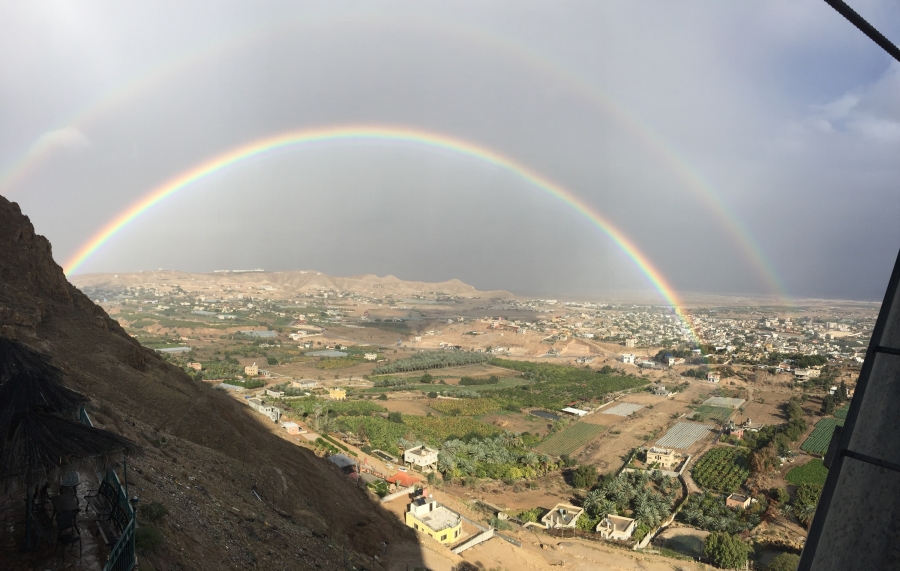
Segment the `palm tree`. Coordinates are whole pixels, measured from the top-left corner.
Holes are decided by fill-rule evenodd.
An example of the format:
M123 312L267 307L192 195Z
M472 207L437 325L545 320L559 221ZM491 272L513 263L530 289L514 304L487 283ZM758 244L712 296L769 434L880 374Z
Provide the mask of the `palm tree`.
M814 517L816 510L816 504L802 504L795 507L795 514L798 519L804 526L808 527Z

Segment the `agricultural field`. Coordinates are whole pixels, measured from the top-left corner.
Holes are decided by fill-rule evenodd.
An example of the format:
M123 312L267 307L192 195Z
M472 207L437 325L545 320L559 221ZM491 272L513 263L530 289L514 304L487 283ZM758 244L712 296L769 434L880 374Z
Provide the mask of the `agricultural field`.
M829 418L823 418L816 423L815 428L807 439L801 444L801 449L810 453L824 455L831 440L835 426L843 426L845 419Z
M737 398L716 397L712 397L703 402L703 405L717 407L727 407L735 409L739 408L746 402L745 399Z
M715 426L711 424L700 424L688 422L678 422L668 430L664 436L656 442L656 446L680 449L688 449L697 442L707 436L715 430Z
M791 469L787 474L785 478L789 483L797 485L808 484L824 485L828 473L828 469L824 467L822 459L814 458L805 464Z
M705 454L695 465L691 470L691 476L698 486L708 490L724 493L733 493L744 483L749 475L749 453L746 449L727 447L716 447Z
M848 402L843 406L835 411L833 417L840 419L846 419L849 409L850 403Z
M436 411L452 416L479 416L500 410L500 404L495 400L488 398L467 398L465 399L436 399L429 401L429 406Z
M598 412L601 414L606 414L620 416L629 416L644 407L643 405L628 403L621 403Z
M412 441L421 440L432 446L439 446L450 438L463 438L474 435L481 437L492 436L502 433L501 429L468 417L428 417L413 415L402 415L402 421L398 423L378 416L343 417L339 419L346 429L369 441L370 446L384 450L392 454L399 454L398 442L402 437Z
M539 444L533 448L535 451L556 456L569 455L590 442L606 429L605 427L595 424L581 423L576 423L561 431L551 435Z
M721 424L726 422L731 415L733 414L734 410L730 408L716 406L702 405L695 409L695 411L690 419L699 422L713 421Z
M780 392L769 390L766 391L754 391L753 395L754 400L746 403L743 407L736 421L739 420L751 419L754 424L761 424L766 426L784 423L786 419L783 412L780 407L790 399L790 392Z

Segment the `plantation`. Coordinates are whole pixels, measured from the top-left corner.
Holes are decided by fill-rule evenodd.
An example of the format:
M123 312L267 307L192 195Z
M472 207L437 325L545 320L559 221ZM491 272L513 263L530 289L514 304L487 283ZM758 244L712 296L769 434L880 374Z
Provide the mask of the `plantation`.
M496 411L500 409L500 404L495 400L488 398L469 398L457 400L433 400L429 402L429 406L433 409L444 414L455 416L477 416L487 414Z
M324 358L320 360L316 367L325 370L330 370L350 367L365 362L362 358L347 356L348 357Z
M696 421L703 422L711 420L721 424L725 422L731 415L734 411L729 408L716 406L702 405L697 407L691 419Z
M584 423L576 423L560 431L551 435L533 449L538 452L559 456L571 454L597 437L605 428L599 425Z
M706 453L696 464L691 471L692 478L702 488L723 493L733 493L742 485L749 475L748 451L742 449L727 447L717 447Z
M287 400L282 401L281 404L287 406L301 414L312 414L318 406L322 413L330 413L336 415L343 415L352 416L367 415L380 412L386 412L385 408L371 401L330 401L319 399L315 397L308 397L306 398Z
M843 406L839 409L834 412L834 417L840 419L846 419L849 409L850 403L848 402Z
M639 522L632 538L638 542L652 529L656 527L669 516L677 498L680 487L677 479L668 477L657 471L636 471L622 473L618 476L606 479L601 485L587 493L584 502L586 512L577 524L580 529L593 531L601 518L608 514L621 515L634 518Z
M611 393L635 388L649 384L646 379L618 374L605 374L598 371L571 366L500 359L493 359L490 364L524 373L525 378L535 382L515 388L509 388L492 391L486 394L506 405L541 408L552 410L561 408L574 401L598 401Z
M801 444L801 449L810 453L824 455L831 440L835 426L843 426L845 419L827 418L823 418L817 422L815 428L808 438Z
M469 417L430 417L403 415L402 422L394 422L378 416L341 417L341 422L347 429L368 440L372 447L381 449L395 455L399 454L398 442L402 437L412 441L421 440L432 446L439 446L444 442L452 438L483 437L494 436L500 432L497 428Z
M372 374L377 375L400 373L441 368L445 368L466 365L484 363L492 359L488 354L468 351L455 351L451 352L433 351L418 353L406 359L400 359L388 364L378 366L374 368Z
M785 479L790 483L797 485L808 484L824 485L828 474L828 469L824 467L822 459L814 458L809 462L802 466L795 467L788 472Z
M521 439L514 435L508 433L494 438L472 438L467 442L457 439L447 440L441 447L438 459L438 468L446 478L469 476L515 481L523 478L530 479L544 475L548 472L559 467L548 455L540 455L523 448Z
M761 501L754 504L747 510L728 508L725 504L725 496L709 493L698 495L692 495L685 504L676 517L680 521L695 527L709 531L723 531L734 534L755 528L760 522L760 513L764 512L766 506Z

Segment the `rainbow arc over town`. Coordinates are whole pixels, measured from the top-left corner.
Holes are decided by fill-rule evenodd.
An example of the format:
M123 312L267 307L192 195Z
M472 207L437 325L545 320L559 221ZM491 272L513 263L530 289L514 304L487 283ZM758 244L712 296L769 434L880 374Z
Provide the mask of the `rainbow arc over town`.
M508 171L565 203L590 221L613 241L633 262L657 291L675 310L696 342L700 342L676 292L647 256L620 230L610 221L572 192L529 168L495 151L473 143L442 134L416 129L388 126L346 126L296 130L265 137L229 150L183 172L153 189L109 222L82 246L65 264L65 275L71 275L102 247L137 218L167 198L209 176L254 157L279 149L327 142L346 141L403 142L438 149L473 158Z

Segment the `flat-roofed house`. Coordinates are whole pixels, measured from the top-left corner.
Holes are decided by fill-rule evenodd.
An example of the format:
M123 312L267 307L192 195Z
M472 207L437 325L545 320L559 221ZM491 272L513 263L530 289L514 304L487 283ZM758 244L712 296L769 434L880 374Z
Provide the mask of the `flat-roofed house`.
M673 468L679 463L679 458L677 457L674 449L670 449L657 447L652 447L647 450L647 464L657 463L661 469L668 470Z
M426 534L442 544L449 544L455 542L460 537L462 520L459 514L439 504L435 501L427 498L419 498L410 504L405 516L406 525L418 531Z
M258 412L270 418L274 422L279 422L281 415L281 410L274 406L266 403L261 399L257 398L250 398L248 401L249 406Z
M585 511L581 508L567 504L557 504L557 505L541 518L541 522L547 528L574 528L579 517Z
M615 540L629 540L636 528L636 523L635 519L609 514L608 513L596 527L596 531L601 534L602 539Z
M338 388L329 389L329 397L333 400L342 401L346 399L346 389Z
M415 466L423 471L431 471L437 468L438 454L438 450L422 445L404 451L404 461L409 465Z
M631 364L633 365L635 361L635 355L632 353L625 353L627 354L622 354L622 362L625 364Z
M245 375L252 376L257 376L259 373L259 369L256 363L254 362L253 364L249 366L245 366L244 371Z
M726 499L726 506L732 508L746 509L750 506L751 500L750 496L732 493Z

